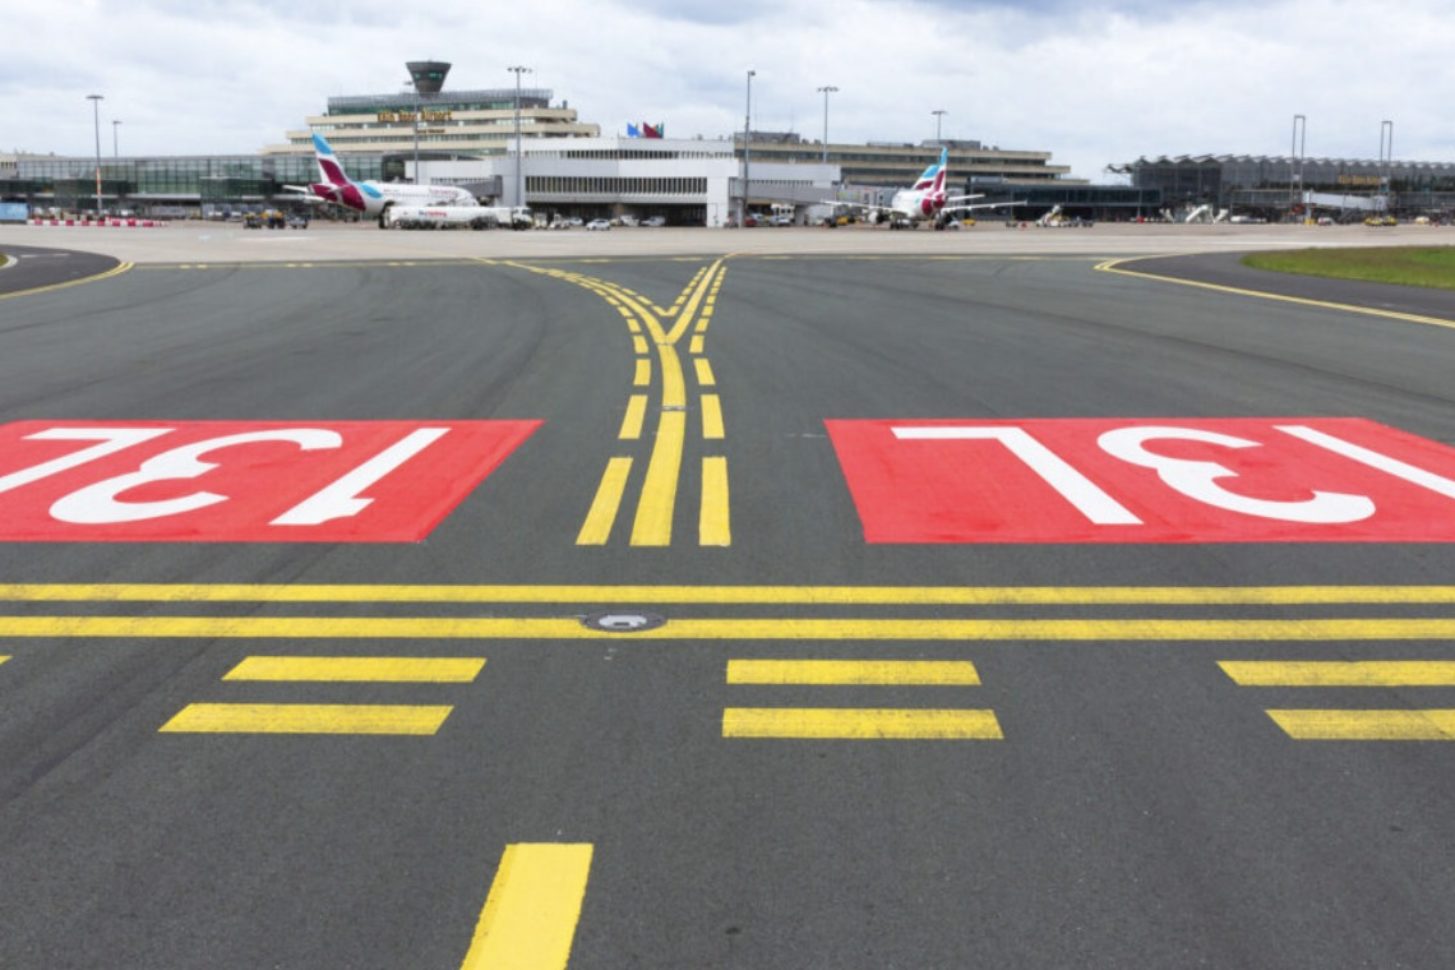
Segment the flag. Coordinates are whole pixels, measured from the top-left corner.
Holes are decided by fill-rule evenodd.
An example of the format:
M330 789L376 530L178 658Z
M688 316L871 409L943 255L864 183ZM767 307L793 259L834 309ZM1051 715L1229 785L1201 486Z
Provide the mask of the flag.
M627 137L634 138L642 137L642 132L634 125L628 122L627 127Z
M651 139L661 138L662 136L660 129L654 127L647 123L643 123L644 137Z

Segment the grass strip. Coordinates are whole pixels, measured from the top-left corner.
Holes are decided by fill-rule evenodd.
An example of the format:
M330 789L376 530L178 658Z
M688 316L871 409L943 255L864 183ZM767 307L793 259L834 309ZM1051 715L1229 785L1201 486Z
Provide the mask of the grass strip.
M1406 247L1299 250L1255 253L1244 257L1243 264L1258 269L1303 275L1455 290L1455 246L1440 247Z

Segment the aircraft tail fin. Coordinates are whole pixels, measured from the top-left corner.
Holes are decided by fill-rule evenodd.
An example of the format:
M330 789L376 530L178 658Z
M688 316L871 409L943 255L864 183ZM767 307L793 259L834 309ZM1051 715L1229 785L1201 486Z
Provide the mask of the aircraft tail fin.
M912 187L917 190L928 189L934 187L937 179L943 175L947 166L948 153L947 148L942 147L938 161L927 167Z
M322 179L325 183L335 186L343 186L351 184L330 144L320 135L315 133L311 136L315 147L315 153Z

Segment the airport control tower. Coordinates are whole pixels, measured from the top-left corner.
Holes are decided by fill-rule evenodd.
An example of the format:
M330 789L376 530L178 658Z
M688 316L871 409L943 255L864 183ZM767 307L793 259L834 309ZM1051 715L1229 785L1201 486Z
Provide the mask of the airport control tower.
M432 95L440 92L447 75L452 65L446 62L432 61L420 61L418 62L407 62L406 66L418 94L423 95Z

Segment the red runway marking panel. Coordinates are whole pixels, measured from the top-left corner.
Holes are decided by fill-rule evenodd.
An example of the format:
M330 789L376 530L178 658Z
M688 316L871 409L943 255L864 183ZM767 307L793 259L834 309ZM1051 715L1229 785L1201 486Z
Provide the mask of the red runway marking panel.
M114 422L28 421L0 425L0 541L402 542L420 540L541 424L536 421Z
M1455 449L1375 422L1356 418L832 420L826 423L869 543L1055 543L1366 542L1455 541Z

